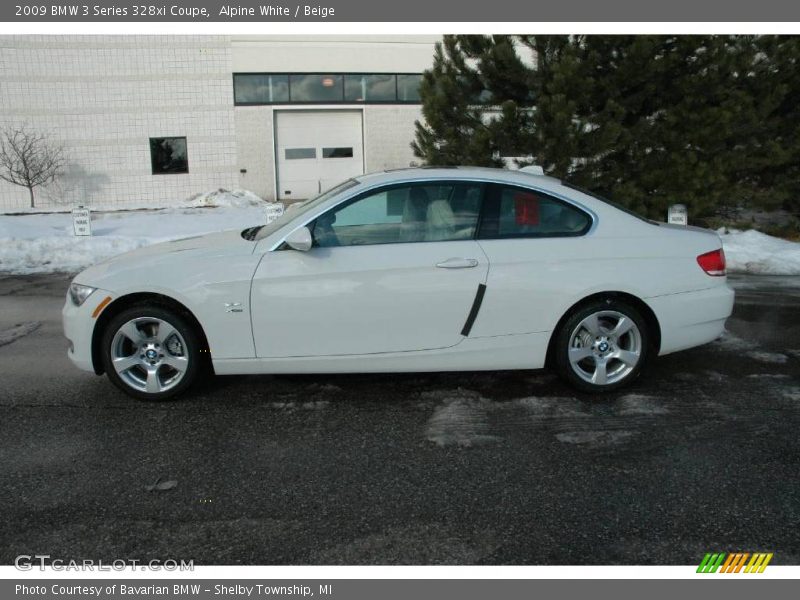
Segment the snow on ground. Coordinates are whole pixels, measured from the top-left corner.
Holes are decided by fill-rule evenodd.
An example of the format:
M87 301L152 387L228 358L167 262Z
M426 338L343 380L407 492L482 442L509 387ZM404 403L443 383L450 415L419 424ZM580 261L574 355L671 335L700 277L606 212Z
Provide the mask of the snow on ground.
M263 205L265 201L253 192L243 189L228 190L223 188L216 189L196 194L185 199L170 201L169 208L215 207L246 207ZM163 200L147 200L127 202L121 207L114 207L101 199L97 201L88 201L85 206L95 211L161 209L165 208ZM53 205L44 207L24 208L6 211L5 214L31 214L69 212L73 207L71 203L57 203Z
M75 272L102 260L150 244L229 229L243 228L264 223L266 202L248 190L226 190L220 189L194 196L171 208L112 212L93 212L92 217L93 237L77 238L73 236L71 215L67 213L0 215L0 271L19 273L51 272L58 271ZM753 230L743 231L719 229L719 233L725 249L729 272L780 275L800 275L800 244L775 238Z
M777 275L800 275L800 243L793 242L770 236L754 230L743 231L721 228L717 232L722 240L727 262L727 270L732 273L743 273Z
M175 208L152 211L139 211L92 214L92 237L74 237L71 214L55 214L10 216L0 215L0 270L21 274L41 272L75 272L113 256L151 244L207 233L232 229L240 229L266 223L265 207L249 206L244 208Z

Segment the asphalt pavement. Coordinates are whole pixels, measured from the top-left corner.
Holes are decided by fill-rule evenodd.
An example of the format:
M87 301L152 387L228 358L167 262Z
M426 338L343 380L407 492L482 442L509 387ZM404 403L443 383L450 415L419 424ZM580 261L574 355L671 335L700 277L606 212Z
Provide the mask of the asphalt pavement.
M654 360L633 386L605 397L581 396L545 371L430 374L218 377L190 396L170 403L141 403L124 396L104 378L77 371L66 358L60 320L68 275L0 276L0 564L11 564L19 554L47 554L56 559L184 559L206 564L698 564L706 551L774 552L773 564L800 564L800 278L732 277L738 296L726 336L710 345Z

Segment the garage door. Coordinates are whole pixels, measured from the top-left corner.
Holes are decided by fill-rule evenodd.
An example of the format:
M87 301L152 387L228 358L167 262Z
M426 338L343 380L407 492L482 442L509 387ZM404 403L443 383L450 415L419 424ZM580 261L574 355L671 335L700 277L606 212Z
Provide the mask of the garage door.
M310 198L350 177L363 174L362 111L276 111L277 184L279 198L283 200L296 200Z

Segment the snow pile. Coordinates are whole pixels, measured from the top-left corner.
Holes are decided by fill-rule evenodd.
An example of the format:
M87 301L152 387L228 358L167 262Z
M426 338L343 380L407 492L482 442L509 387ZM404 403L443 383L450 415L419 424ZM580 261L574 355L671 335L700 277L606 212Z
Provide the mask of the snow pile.
M170 201L167 206L164 200L145 200L125 202L121 205L106 202L99 195L87 201L84 205L94 211L113 210L131 210L206 207L223 207L244 208L269 205L273 203L263 199L251 191L244 189L232 189L218 188L213 190L202 192L180 200ZM18 208L0 212L0 214L20 214L57 213L71 210L74 203L55 200L53 205Z
M231 229L240 229L265 223L266 217L263 202L261 206L209 208L178 208L150 211L138 211L92 214L92 237L74 237L71 214L37 214L12 216L0 215L0 270L20 274L57 271L74 272L116 255L155 243Z
M800 243L792 242L773 237L754 230L741 231L733 229L720 228L717 232L722 240L727 262L727 270L732 273L742 273L780 275L800 275Z
M187 203L188 206L244 208L252 207L265 206L267 202L249 190L227 190L223 188L209 192L198 194L190 198Z

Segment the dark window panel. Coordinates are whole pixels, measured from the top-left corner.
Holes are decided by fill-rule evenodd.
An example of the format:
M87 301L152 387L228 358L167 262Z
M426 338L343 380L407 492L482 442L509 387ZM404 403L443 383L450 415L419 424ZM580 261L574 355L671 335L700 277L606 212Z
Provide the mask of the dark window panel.
M289 102L289 76L277 74L245 74L234 76L234 95L236 103L284 103Z
M299 104L356 102L371 103L420 103L419 88L422 74L404 74L398 75L389 73L377 74L297 74L243 73L233 75L234 95L234 104Z
M353 158L353 147L333 147L331 148L322 148L322 154L323 158Z
M406 74L404 75L397 75L397 95L398 101L405 102L420 102L419 88L422 80L422 74Z
M316 148L286 148L285 151L285 160L308 159L316 159Z
M396 100L396 76L393 74L363 74L359 75L345 75L345 100L356 102L392 102Z
M292 102L340 102L343 100L343 75L312 74L308 75L289 75L290 93L290 98Z
M188 173L188 163L187 142L186 137L160 137L156 138L150 138L149 142L150 146L152 174L173 174Z

